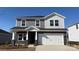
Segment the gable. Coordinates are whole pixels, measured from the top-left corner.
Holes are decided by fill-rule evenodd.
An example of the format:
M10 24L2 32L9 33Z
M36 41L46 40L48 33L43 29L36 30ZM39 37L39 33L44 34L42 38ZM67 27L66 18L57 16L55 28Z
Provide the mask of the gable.
M51 15L46 17L45 24L45 28L64 28L64 18L59 16L55 14L53 14ZM55 21L56 20L60 21L59 22L59 26L55 26ZM50 26L50 20L53 20L53 24L54 24L53 26Z
M39 29L33 26L31 26L27 28L24 29L27 30L31 31L35 31L39 30Z
M67 17L63 17L65 16L59 14L55 12L53 13L52 13L44 17L46 19L56 16L57 16L64 19L65 18Z
M46 20L64 20L64 18L62 18L56 15L48 17L47 16Z

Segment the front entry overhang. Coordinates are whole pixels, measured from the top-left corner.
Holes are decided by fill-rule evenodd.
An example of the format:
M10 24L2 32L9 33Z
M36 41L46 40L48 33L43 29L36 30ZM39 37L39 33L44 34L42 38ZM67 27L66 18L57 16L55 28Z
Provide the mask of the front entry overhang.
M50 33L54 32L57 32L64 33L68 31L67 29L63 28L54 28L56 29L52 28L53 29L47 28L38 28L34 26L30 26L28 27L13 27L11 30L11 32L24 32L29 31L33 31L37 32L35 31L40 32L52 32Z
M15 32L24 31L39 31L41 30L34 26L30 26L28 27L15 27L11 29L11 32Z
M34 26L30 26L30 27L24 29L24 30L31 31L38 31L39 29Z

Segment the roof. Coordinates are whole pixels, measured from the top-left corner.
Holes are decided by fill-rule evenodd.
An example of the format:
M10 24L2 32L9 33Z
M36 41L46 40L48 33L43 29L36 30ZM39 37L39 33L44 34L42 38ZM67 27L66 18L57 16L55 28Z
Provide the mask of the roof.
M10 33L4 30L0 29L0 33L6 34L10 34Z
M44 30L68 30L65 28L39 28L37 29ZM21 29L23 30L29 27L14 27L10 29L15 30Z
M29 27L12 27L14 28L10 28L13 29L24 29ZM56 28L37 28L40 29L58 29ZM63 28L57 28L60 29L65 29Z
M65 28L38 28L41 30L68 30Z
M14 28L10 28L13 29L24 29L29 27L12 27Z
M79 21L77 21L72 24L67 27L70 27L74 25L79 24Z
M46 17L44 16L22 16L20 17L15 18L17 19L20 20L18 19L25 20L23 19L30 20L41 19L42 21L43 17Z
M47 17L56 15L63 18L67 18L66 17L58 13L54 12L50 14L44 17L44 18L48 18Z
M59 14L55 12L52 13L46 16L22 16L15 18L19 20L25 20L23 19L29 20L33 20L37 19L44 20L49 17L52 16L56 15L63 18L67 18L65 17L64 16Z
M41 18L45 16L20 16L23 17L41 17Z

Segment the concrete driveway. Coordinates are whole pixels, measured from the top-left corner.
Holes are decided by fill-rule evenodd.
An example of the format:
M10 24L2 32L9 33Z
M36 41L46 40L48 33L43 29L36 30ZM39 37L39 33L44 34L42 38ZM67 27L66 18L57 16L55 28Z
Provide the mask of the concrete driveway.
M37 46L36 47L36 51L79 51L78 49L68 46L62 45L39 45Z

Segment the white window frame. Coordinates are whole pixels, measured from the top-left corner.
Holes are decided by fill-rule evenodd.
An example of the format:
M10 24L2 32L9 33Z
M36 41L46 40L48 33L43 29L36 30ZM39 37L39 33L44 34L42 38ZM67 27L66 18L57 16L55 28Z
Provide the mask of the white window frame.
M18 36L18 40L20 41L24 41L24 33L19 33ZM19 40L19 34L23 35L22 36L22 38L23 39Z
M57 20L58 22L58 27L59 25L59 20ZM56 19L55 21L55 27L56 25Z
M79 26L77 23L76 25L76 29L79 29L78 25Z
M16 19L16 25L17 27L17 22L18 22Z
M22 32L21 34L20 32L18 35L18 40L21 41L23 41L22 37L23 38L22 36L21 39L22 40L19 40L20 35L19 37L20 34L23 36Z
M53 26L54 26L54 20L52 20L53 21ZM50 20L51 21L51 20ZM51 23L51 22L50 23ZM51 25L50 25L51 26Z
M22 22L23 20L21 20L21 27L26 27L26 20L23 21L25 21L25 26L22 26Z
M35 20L35 25L36 27L40 27L40 20ZM39 26L36 26L36 21L39 21Z

